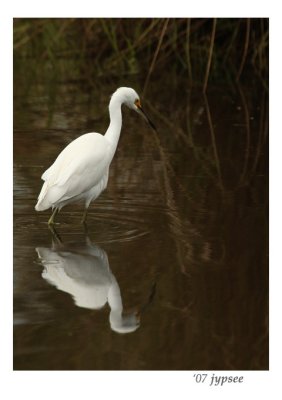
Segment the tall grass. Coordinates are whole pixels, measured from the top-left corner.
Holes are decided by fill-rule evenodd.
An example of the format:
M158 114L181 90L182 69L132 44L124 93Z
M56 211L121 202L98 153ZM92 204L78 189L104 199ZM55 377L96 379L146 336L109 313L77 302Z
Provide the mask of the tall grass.
M69 74L71 79L78 79L82 77L91 81L92 76L116 76L141 73L144 78L145 90L150 79L164 68L182 73L186 73L189 84L200 84L205 92L209 82L217 82L228 78L227 75L231 73L238 80L243 79L245 71L250 70L259 76L267 87L268 81L268 19L262 19L160 19L156 18L118 19L14 19L14 50L15 66L19 62L34 60L39 65L50 68L64 68L62 60L76 60L75 69L64 72Z

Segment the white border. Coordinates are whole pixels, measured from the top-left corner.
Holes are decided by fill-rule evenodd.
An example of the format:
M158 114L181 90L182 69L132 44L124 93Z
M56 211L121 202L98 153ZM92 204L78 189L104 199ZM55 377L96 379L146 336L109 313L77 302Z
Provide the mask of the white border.
M281 15L278 1L256 1L236 0L236 2L218 1L172 1L168 2L139 0L123 1L84 1L72 2L53 0L42 2L35 0L19 0L1 4L0 21L0 40L1 58L0 67L1 125L2 131L0 135L1 145L0 169L1 173L1 223L2 267L1 308L0 373L2 398L39 399L75 399L79 397L96 398L128 398L147 399L160 398L169 399L174 398L181 399L196 398L223 399L253 398L281 398L280 374L281 368L281 287L282 283L281 276L282 263L280 250L281 224L281 156L281 75L282 71L281 58L282 48ZM244 374L244 384L213 388L194 383L193 372L49 372L12 372L12 187L12 17L180 17L182 16L193 17L271 17L270 39L271 61L270 67L271 87L270 117L271 139L270 159L271 173L271 234L270 238L271 270L271 368L270 372L234 372L234 376ZM224 376L232 372L222 372Z

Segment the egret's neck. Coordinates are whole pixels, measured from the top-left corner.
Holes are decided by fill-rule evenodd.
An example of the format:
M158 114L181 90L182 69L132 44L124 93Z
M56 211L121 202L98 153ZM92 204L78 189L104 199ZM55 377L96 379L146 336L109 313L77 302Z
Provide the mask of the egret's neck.
M135 331L139 327L139 323L137 317L133 314L126 316L122 316L123 307L120 290L119 286L116 280L112 274L112 284L108 292L108 302L111 309L109 318L111 327L111 329L117 332L122 333L127 333Z
M112 144L114 152L116 149L120 135L122 123L121 104L122 104L119 98L112 96L109 106L110 122L109 126L105 134L105 136L110 143Z

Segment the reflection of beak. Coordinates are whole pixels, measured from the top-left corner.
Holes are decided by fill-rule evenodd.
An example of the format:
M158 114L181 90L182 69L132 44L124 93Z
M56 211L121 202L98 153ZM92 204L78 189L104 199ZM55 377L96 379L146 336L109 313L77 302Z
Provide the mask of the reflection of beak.
M142 107L140 106L142 105L137 105L137 111L147 122L152 128L153 129L156 131L156 127L155 126L149 118Z

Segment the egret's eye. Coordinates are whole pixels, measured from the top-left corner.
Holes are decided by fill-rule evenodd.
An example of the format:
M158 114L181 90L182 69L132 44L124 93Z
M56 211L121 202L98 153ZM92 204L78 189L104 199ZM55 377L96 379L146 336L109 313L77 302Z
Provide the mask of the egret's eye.
M139 99L136 99L134 103L136 107L137 106L139 108L141 108L141 104Z

